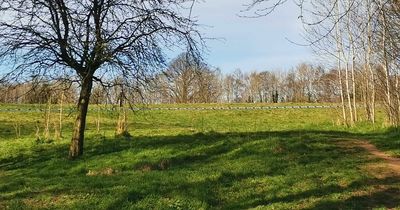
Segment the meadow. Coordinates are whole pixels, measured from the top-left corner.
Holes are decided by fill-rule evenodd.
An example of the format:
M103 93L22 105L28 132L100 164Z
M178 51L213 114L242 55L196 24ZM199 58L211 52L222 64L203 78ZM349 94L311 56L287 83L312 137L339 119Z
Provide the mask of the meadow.
M400 209L400 177L385 166L383 161L372 156L366 151L350 143L355 140L369 141L381 150L394 157L400 157L400 131L384 127L383 112L378 112L378 119L375 126L362 121L352 128L339 125L340 110L334 109L221 110L146 110L130 112L128 117L130 137L115 137L115 130L118 113L111 111L96 111L97 106L93 106L89 113L83 158L72 161L67 158L74 113L65 112L63 116L64 124L62 134L64 138L39 141L35 135L38 126L42 130L44 115L40 112L9 111L0 113L0 209ZM1 105L0 109L11 108L24 109L42 107L29 105ZM194 105L180 105L177 107L210 107L216 105L198 104ZM58 115L54 112L51 117L53 123L57 123ZM97 130L96 120L100 120L101 130ZM220 105L225 106L252 106L248 105ZM21 131L18 136L15 127Z

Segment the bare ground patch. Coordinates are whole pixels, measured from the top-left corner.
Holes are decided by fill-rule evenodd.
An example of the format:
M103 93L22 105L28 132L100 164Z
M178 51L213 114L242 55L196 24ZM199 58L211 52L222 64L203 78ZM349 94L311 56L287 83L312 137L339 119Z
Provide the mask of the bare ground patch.
M374 188L370 191L365 191L355 192L353 195L355 199L364 198L368 198L369 202L372 203L381 205L387 209L399 209L400 205L400 158L391 157L391 156L379 150L377 147L366 140L356 139L338 139L336 143L344 149L355 153L360 150L367 151L371 160L376 160L359 167L364 171L375 178L371 179L369 184ZM378 196L372 196L374 195L380 195Z
M365 166L365 170L373 175L377 178L396 177L400 177L400 158L393 157L381 151L374 145L370 143L366 140L358 140L350 139L348 140L344 140L338 141L338 145L344 148L350 149L353 148L360 148L366 151L370 154L370 158L382 160L382 161L371 163Z

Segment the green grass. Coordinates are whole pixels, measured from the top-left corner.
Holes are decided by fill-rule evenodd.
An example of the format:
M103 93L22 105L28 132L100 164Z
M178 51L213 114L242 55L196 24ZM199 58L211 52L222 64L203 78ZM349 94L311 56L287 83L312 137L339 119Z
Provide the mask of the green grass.
M73 116L68 113L64 116L65 124L62 140L55 140L49 143L37 143L34 135L36 124L43 124L43 113L0 113L0 209L156 209L347 209L400 208L400 178L392 176L377 178L367 171L368 165L380 162L358 148L343 148L336 143L350 139L369 139L381 149L395 156L400 156L399 134L396 130L384 129L381 117L375 127L364 122L351 129L336 125L340 110L328 109L312 109L308 110L239 110L175 111L141 111L130 114L130 131L133 137L129 139L114 137L117 114L110 112L101 112L102 131L97 134L95 125L96 111L89 113L84 156L74 162L67 159ZM18 123L21 127L21 137L16 140L13 126ZM54 114L53 121L58 117Z

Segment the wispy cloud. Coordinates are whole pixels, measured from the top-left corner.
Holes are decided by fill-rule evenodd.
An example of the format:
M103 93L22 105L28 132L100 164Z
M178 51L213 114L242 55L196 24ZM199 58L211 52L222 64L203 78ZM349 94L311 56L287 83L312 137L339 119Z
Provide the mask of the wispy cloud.
M293 4L289 3L283 6L267 17L259 18L247 18L239 17L240 11L244 9L243 1L235 0L208 0L198 4L193 13L199 18L199 23L210 27L204 27L202 30L206 37L223 38L225 40L214 40L208 41L209 51L207 58L212 65L219 67L225 72L233 71L236 68L240 68L245 71L271 69L287 69L296 65L300 62L312 60L312 54L310 49L290 43L287 39L298 42L301 42L302 25L298 19L299 9Z

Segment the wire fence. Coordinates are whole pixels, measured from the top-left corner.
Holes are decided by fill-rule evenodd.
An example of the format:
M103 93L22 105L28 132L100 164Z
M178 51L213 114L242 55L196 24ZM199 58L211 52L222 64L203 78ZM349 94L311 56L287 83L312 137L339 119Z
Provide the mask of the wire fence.
M192 111L201 110L267 110L290 109L335 109L341 107L338 105L326 105L312 106L308 105L306 106L240 106L234 107L236 106L228 107L155 107L133 108L129 108L129 110L138 111L172 111L177 110L175 111L184 110ZM43 112L48 110L47 108L0 108L0 112L25 113ZM90 108L89 111L99 111L99 109L102 111L117 111L119 108ZM66 108L62 111L72 112L76 110L72 108ZM57 108L52 108L54 109L50 109L51 112L58 112L61 110Z

